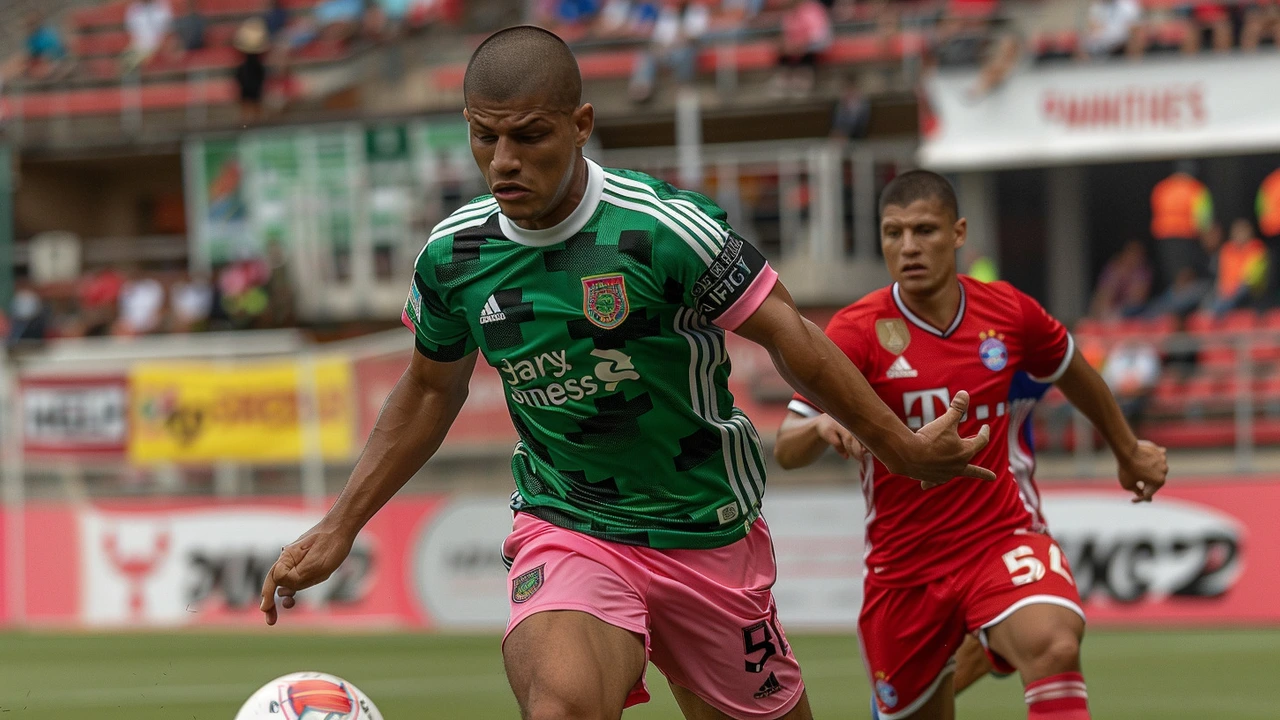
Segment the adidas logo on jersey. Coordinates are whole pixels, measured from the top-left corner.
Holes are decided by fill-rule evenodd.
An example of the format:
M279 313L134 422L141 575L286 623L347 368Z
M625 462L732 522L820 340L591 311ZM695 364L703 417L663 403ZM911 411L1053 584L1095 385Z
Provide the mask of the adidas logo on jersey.
M899 356L892 364L887 372L888 379L895 379L914 378L918 376L918 371L913 368L907 361L904 356Z
M506 315L500 308L494 296L491 295L484 306L481 310L479 319L480 325L506 320Z

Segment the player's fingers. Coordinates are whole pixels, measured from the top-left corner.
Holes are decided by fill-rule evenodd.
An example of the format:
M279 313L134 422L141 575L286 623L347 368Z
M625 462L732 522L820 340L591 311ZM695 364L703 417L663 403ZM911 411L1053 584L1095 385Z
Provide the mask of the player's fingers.
M296 604L296 598L292 595L291 595L281 597L280 605L285 609L292 609Z
M985 424L975 436L962 440L965 444L965 450L971 458L986 447L990 440L990 426Z
M278 586L275 580L275 570L279 560L268 572L264 580L261 592L262 600L260 606L260 610L268 615L267 620L268 624L274 624L275 604L275 597Z
M969 394L963 390L956 393L952 400L948 409L944 416L946 423L953 426L958 424L967 411L969 404Z
M969 463L961 474L962 477L974 478L989 481L995 480L997 476L991 470Z

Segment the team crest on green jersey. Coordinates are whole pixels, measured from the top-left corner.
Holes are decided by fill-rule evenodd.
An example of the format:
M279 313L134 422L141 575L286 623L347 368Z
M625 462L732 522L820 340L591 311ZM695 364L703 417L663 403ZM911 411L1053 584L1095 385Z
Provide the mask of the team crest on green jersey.
M543 586L545 563L514 578L512 582L512 601L517 604L526 602Z
M584 313L588 320L595 325L604 329L611 329L620 325L628 315L629 307L624 279L621 274L609 274L582 278L584 297Z

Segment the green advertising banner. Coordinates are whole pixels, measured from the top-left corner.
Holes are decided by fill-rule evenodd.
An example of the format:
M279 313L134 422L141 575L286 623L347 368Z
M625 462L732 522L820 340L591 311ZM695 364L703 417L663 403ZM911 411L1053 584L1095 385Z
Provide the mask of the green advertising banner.
M340 281L349 274L357 237L368 239L376 275L396 276L405 257L414 258L431 227L461 203L483 191L483 182L471 161L468 126L460 117L444 119L267 129L247 132L235 137L194 139L188 142L186 156L189 206L194 230L193 255L198 265L213 266L248 255L262 255L271 243L306 248L305 255L318 251L324 273Z

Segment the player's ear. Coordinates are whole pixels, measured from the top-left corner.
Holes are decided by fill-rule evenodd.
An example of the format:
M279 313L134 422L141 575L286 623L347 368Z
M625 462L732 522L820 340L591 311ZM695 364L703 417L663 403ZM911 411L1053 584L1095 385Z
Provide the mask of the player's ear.
M470 120L468 108L464 107L462 111L463 116L465 121L469 124Z
M575 144L578 149L585 147L594 129L594 107L589 103L584 103L572 113L572 121L575 127Z
M967 239L967 219L962 217L955 221L953 228L955 236L955 249L959 249L964 246Z

